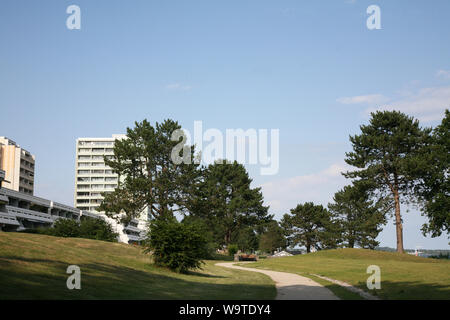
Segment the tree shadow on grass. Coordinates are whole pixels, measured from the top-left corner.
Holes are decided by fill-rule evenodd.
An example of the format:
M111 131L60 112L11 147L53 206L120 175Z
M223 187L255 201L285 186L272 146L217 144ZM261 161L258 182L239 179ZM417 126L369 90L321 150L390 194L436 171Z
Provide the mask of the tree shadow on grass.
M128 267L99 263L80 263L81 275L81 290L67 290L66 282L70 274L66 273L68 262L46 259L38 259L10 256L0 256L0 299L138 299L227 299L231 300L248 299L270 299L274 297L274 289L272 285L258 284L243 284L235 283L231 284L217 283L222 277L195 272L185 275L177 275L168 271L149 268L149 272ZM165 271L168 274L160 274Z
M212 278L225 278L224 276L216 275L205 273L200 272L196 271L189 271L185 274L199 277Z
M392 300L450 300L450 282L446 284L431 283L427 283L416 281L385 281L381 281L381 289L368 290L366 283L359 282L357 286L372 295L381 299Z

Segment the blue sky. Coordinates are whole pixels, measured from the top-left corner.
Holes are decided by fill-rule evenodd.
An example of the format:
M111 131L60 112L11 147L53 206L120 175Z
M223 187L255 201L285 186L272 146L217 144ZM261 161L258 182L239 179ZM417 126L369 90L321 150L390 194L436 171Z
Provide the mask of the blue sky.
M192 130L194 120L202 120L204 128L280 129L280 172L273 176L260 176L258 167L248 167L255 186L262 186L267 203L278 217L300 202L311 200L326 205L337 190L348 182L338 173L346 168L343 158L351 147L347 136L359 132L359 125L367 122L370 110L396 108L419 118L424 126L434 126L440 122L446 107L450 107L450 40L449 1L262 1L38 1L3 0L0 4L0 135L8 136L36 155L36 195L73 205L75 143L76 137L99 137L123 132L137 120L148 119L152 122L170 118L177 120L187 129ZM419 231L424 220L418 212L404 210L406 247L448 248L448 238L424 238ZM376 3L381 9L381 30L366 29L367 7ZM66 7L76 3L81 9L81 30L68 30ZM382 245L395 246L395 231L391 221L379 237Z

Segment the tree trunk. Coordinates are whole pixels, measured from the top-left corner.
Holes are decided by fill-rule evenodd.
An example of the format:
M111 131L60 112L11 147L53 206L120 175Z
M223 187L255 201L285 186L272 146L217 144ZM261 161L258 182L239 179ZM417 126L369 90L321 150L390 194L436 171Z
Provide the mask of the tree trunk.
M306 244L306 249L307 253L310 253L311 249L311 245L308 241Z
M231 240L231 231L227 230L229 231L226 231L225 238L226 239L224 239L227 246L230 244Z
M350 249L351 248L354 248L354 240L350 240L348 245Z
M400 202L398 189L394 189L395 212L396 229L397 241L397 252L402 253L404 253L403 242L403 229L401 216L400 209Z

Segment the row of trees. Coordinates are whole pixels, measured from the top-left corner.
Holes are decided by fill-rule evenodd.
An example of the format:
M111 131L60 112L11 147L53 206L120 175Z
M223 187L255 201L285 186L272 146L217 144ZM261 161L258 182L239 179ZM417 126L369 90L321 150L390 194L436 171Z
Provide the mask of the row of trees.
M290 246L305 246L308 253L313 247L318 250L342 247L353 248L356 246L369 249L374 249L379 243L376 239L386 221L386 214L388 209L388 205L384 200L377 202L369 200L365 191L367 187L362 184L358 184L355 186L347 186L335 194L334 199L335 202L328 205L328 208L309 202L297 205L297 207L291 210L290 214L285 214L281 221L281 226Z
M111 193L104 194L104 199L98 210L125 223L139 216L147 207L153 220L164 220L172 223L153 226L154 231L160 227L173 230L184 227L174 222L173 217L181 218L184 223L202 225L203 230L207 230L209 242L216 248L237 244L241 250L256 250L259 246L259 236L273 220L273 216L268 214L268 207L263 205L263 197L260 188L251 188L252 181L243 165L233 162L222 161L208 166L201 165L195 161L200 155L195 153L195 146L189 146L184 143L187 137L181 136L177 139L173 139L173 134L181 129L180 125L172 120L166 120L153 126L145 119L141 123L136 122L134 128L127 128L127 139L115 141L113 158L105 158L105 163L119 175L119 186ZM193 161L188 163L173 161L173 150L179 150L178 157L183 158L188 154Z
M450 218L450 188L449 177L450 155L450 114L447 109L442 123L435 128L420 128L418 120L396 111L372 112L369 124L361 126L361 134L349 137L354 151L346 153L346 162L357 169L343 173L345 177L352 179L352 183L335 194L333 203L329 204L327 209L322 206L311 203L300 205L284 216L281 222L290 245L304 245L309 253L311 246L318 248L333 248L338 246L372 248L378 245L376 238L390 216L394 215L397 237L397 252L404 252L403 239L403 222L400 205L413 205L429 219L422 229L424 235L429 234L433 237L439 236L444 232L449 232Z
M148 207L153 220L177 223L174 217L182 217L185 229L193 225L200 225L207 240L216 248L236 244L242 251L261 249L269 251L288 245L305 245L308 251L314 246L319 249L339 246L373 248L379 243L375 239L392 213L397 227L397 250L403 252L402 220L400 205L406 203L415 203L429 219L422 232L437 236L449 229L449 192L448 173L450 148L449 129L450 113L446 111L445 117L440 125L434 129L420 127L418 120L396 111L373 112L369 124L361 126L361 134L349 137L354 151L346 153L346 162L357 169L343 174L353 182L336 193L333 202L327 208L309 203L298 205L278 223L263 204L263 197L260 188L251 188L252 181L244 167L236 162L221 162L206 166L201 165L194 146L187 145L185 136L173 136L182 128L176 121L166 120L153 126L146 120L135 124L135 128L127 128L127 139L116 141L113 158L105 158L105 163L119 175L119 183L114 192L105 194L99 210L126 223L138 216ZM174 149L178 158L191 158L191 162L173 161ZM161 223L160 227L176 230L179 226ZM203 252L203 248L194 251Z

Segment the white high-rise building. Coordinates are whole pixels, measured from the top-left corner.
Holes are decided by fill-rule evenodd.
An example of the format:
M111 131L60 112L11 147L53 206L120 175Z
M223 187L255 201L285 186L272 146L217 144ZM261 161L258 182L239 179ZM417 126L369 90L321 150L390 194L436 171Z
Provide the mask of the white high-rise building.
M115 134L111 137L105 138L78 138L76 142L75 183L74 206L81 210L93 212L97 212L97 208L101 203L103 199L102 193L113 192L118 184L118 175L114 173L104 162L104 157L113 156L114 140L124 139L127 135ZM100 212L105 219L112 224L115 229L119 234L119 240L123 242L133 242L141 240L139 236L145 229L148 218L147 210L144 211L139 219L132 220L129 225L125 226L119 224L113 219L106 217Z

